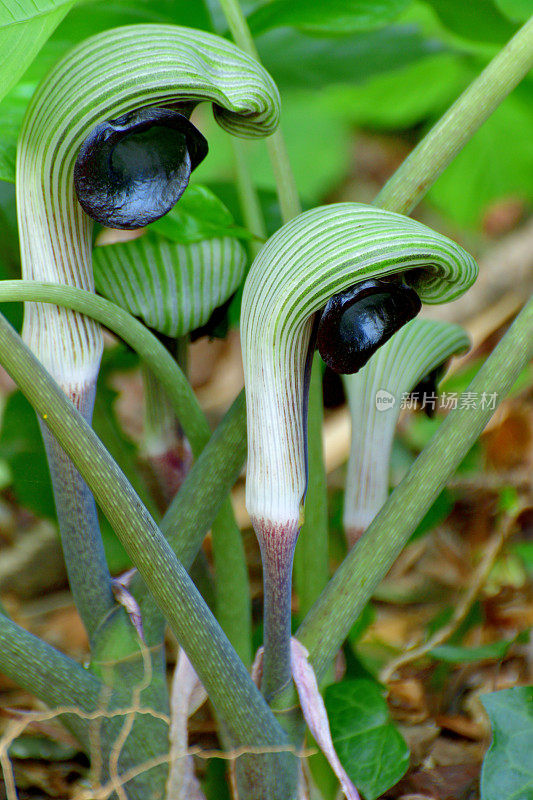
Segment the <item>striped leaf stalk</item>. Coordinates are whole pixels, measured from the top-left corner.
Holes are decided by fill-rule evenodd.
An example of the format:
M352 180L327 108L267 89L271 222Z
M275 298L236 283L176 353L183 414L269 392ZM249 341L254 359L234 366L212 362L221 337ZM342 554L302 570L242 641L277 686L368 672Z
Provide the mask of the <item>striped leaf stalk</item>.
M262 691L269 699L290 681L290 608L292 563L295 544L302 521L307 478L306 429L307 384L313 346L312 337L317 315L332 296L368 279L404 277L425 303L449 302L463 293L474 281L478 272L474 261L460 246L416 221L394 213L354 203L342 203L314 209L292 220L272 236L253 262L245 284L241 321L248 420L248 466L246 502L262 551L265 599L265 650Z
M269 135L278 124L279 100L275 85L263 68L232 44L211 34L176 26L144 25L118 28L90 38L66 55L41 83L31 101L22 126L17 153L17 199L23 276L32 280L52 281L94 290L91 259L92 221L83 211L74 192L74 167L81 145L97 125L145 107L171 106L189 110L200 101L211 101L216 121L231 134L248 138ZM114 603L91 494L52 438L45 434L67 567L75 600L90 637L94 633L99 621ZM24 339L87 419L91 418L102 345L100 330L93 322L71 311L28 303L24 323Z
M415 319L408 323L381 347L359 372L343 377L351 418L352 429L350 452L347 471L343 520L345 533L350 547L356 543L384 504L388 495L390 460L395 429L400 414L402 398L412 391L427 377L445 368L451 357L467 350L469 346L469 337L459 325L424 319Z

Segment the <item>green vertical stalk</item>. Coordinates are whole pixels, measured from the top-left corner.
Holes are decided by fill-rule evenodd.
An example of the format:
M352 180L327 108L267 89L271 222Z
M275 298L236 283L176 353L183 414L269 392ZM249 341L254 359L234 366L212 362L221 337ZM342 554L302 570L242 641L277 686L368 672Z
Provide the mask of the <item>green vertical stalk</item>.
M311 376L309 398L308 450L309 478L305 510L305 521L300 532L295 553L295 583L299 601L299 613L301 620L326 586L328 579L328 520L327 487L322 444L323 411L322 396L322 377L321 360L317 353L314 360Z
M448 165L483 123L533 67L533 16L494 58L422 140L389 180L374 200L374 204L382 208L405 214L409 214Z
M212 525L212 542L216 591L216 616L222 628L244 664L249 667L252 661L252 624L250 588L244 547L240 530L236 522L230 500L227 500Z
M94 498L72 462L42 422L41 428L51 476L63 552L70 586L76 607L91 641L104 617L115 605L112 589L111 576L107 565ZM86 419L91 420L96 390L94 382L79 389L75 401L77 406Z

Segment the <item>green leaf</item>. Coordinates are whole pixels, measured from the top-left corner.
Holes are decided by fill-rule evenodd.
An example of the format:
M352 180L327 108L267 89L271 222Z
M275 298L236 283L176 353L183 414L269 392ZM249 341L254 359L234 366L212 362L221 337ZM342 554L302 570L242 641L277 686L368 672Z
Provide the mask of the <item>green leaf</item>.
M340 109L350 122L374 128L393 129L405 129L438 116L445 111L458 96L475 74L461 55L446 52L424 58L388 72L372 76L366 81L355 86L342 86L329 92L330 103Z
M368 800L374 800L399 781L407 769L409 762L409 749L390 717L388 707L378 684L369 680L358 679L345 681L328 687L325 693L325 701L334 745L340 760L352 781Z
M320 3L311 3L307 0L272 0L274 1L261 6L247 18L253 34L258 34L275 27L290 26L300 27L315 33L342 34L381 27L395 19L408 4L410 0L324 0Z
M206 187L197 184L189 186L180 200L165 216L148 226L152 230L172 241L181 244L188 244L219 237L228 236L240 239L249 239L253 236L248 230L235 224L230 212L218 197Z
M514 22L526 22L533 13L533 0L495 0L495 4L502 13Z
M35 88L33 84L21 82L14 87L1 102L0 107L0 180L15 183L16 147L18 135L26 108Z
M485 660L500 660L505 657L514 640L499 641L488 644L475 647L470 647L448 644L437 647L430 651L430 654L434 659L448 663L460 663L458 664L473 663Z
M533 82L526 80L502 104L478 131L440 177L428 195L428 199L450 218L462 225L476 226L480 224L483 213L492 202L509 197L518 197L530 202L532 198L533 150L531 146L531 131L533 123Z
M275 29L259 37L256 43L263 63L281 90L292 88L322 88L336 83L355 84L368 80L371 76L393 70L444 50L443 46L436 41L425 38L414 25L395 25L383 29L337 38L321 38L307 36L293 29Z
M434 8L441 21L450 31L465 39L485 42L504 43L508 41L516 31L517 27L502 15L492 0L433 0L429 0L430 5Z
M0 63L0 98L4 96L22 75L53 31L73 6L73 0L0 0L0 51L2 55Z
M39 516L55 519L56 515L47 461L38 422L34 411L20 391L16 391L9 397L4 411L0 433L0 457L8 462L12 477L12 486L19 503Z
M533 749L533 687L516 687L484 695L481 699L490 719L493 733L492 743L483 763L481 778L481 800L530 800L533 796L533 760L531 756Z

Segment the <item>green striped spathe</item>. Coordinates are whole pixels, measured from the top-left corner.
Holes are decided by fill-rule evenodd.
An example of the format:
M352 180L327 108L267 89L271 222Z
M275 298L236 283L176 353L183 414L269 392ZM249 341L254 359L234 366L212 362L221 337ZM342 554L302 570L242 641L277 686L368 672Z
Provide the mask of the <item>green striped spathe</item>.
M279 96L272 79L260 65L230 42L209 33L168 25L137 25L110 30L89 39L65 56L41 83L30 103L19 138L17 158L17 195L23 276L30 279L61 282L92 290L91 245L92 222L82 210L75 196L73 185L73 168L80 145L96 124L148 105L161 106L182 101L211 101L218 124L230 133L244 137L266 136L274 131L279 118ZM64 385L87 381L88 371L97 372L101 350L101 339L95 324L67 310L32 304L25 318L24 334L27 342L57 380Z
M97 247L93 251L95 285L98 292L143 320L151 328L170 337L180 337L205 324L215 309L220 306L235 292L242 280L246 264L246 251L240 242L231 236L215 238L185 245L172 242L161 236L149 232L139 238L128 242Z
M414 319L402 328L378 350L357 374L343 376L351 416L352 432L344 501L344 527L349 541L353 544L367 527L386 501L388 493L390 459L395 429L401 409L401 397L414 389L425 376L448 361L451 357L468 349L470 344L467 333L459 325L425 319ZM379 406L376 400L378 393L385 391L394 399L388 404Z
M424 303L437 303L449 301L461 295L475 280L477 273L476 261L457 244L420 223L398 214L355 203L341 203L314 209L295 218L271 237L253 262L244 289L241 322L248 422L248 462L246 500L248 511L259 527L272 523L278 528L294 529L302 519L302 506L306 483L304 400L304 374L314 315L324 306L330 297L366 279L405 273Z

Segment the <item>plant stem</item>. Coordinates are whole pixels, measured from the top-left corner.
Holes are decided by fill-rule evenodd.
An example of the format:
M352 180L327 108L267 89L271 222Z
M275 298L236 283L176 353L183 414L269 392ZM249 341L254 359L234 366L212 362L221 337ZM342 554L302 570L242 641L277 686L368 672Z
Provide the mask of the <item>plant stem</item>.
M95 503L89 488L46 426L40 423L51 476L63 552L72 594L77 609L91 642L102 620L115 604L110 575L103 546ZM78 398L78 404L86 402L91 407L83 409L85 418L91 419L96 386L86 386Z
M267 140L267 145L276 183L282 218L284 223L301 213L301 206L284 139L279 127ZM219 0L233 38L239 47L244 51L260 62L260 58L249 28L240 6L238 0Z
M494 58L422 140L380 191L373 203L379 207L407 215L417 205L442 172L483 123L489 117L512 90L527 74L533 66L533 16Z
M199 406L193 391L177 364L161 342L141 323L126 311L112 302L85 290L61 284L45 283L33 281L14 280L0 282L0 301L31 301L51 303L85 314L108 328L134 349L145 363L149 365L171 400L177 416L183 427L195 455L199 454L209 439L211 432L206 419Z
M2 364L48 426L85 479L188 655L218 711L227 725L234 742L257 746L284 746L286 742L284 735L233 649L165 539L122 474L92 430L4 318L0 316L0 357ZM285 761L280 754L272 759Z
M2 673L46 703L50 708L67 707L79 707L80 711L96 709L104 685L89 671L37 637L28 632L4 615L0 613L0 664ZM84 746L88 746L87 725L80 717L70 716L64 721Z
M290 644L291 632L291 609L292 567L295 544L298 530L274 527L268 523L264 525L254 521L255 531L260 542L263 568L264 604L264 650L261 689L268 702L290 682L292 677Z
M267 232L264 218L256 189L251 178L245 141L231 137L231 141L235 160L237 186L239 201L245 224L252 233L261 240L266 240ZM253 258L263 244L255 240L251 240L250 247Z
M323 456L322 435L323 416L321 360L317 353L314 360L311 376L309 394L308 456L309 470L309 480L305 508L305 521L300 532L295 553L295 582L298 595L300 620L304 617L327 584L328 578L328 506L326 478Z
M230 501L227 501L221 509L212 526L212 541L216 591L216 616L222 628L246 667L250 667L252 660L252 623L250 590L245 553L241 533L234 516Z
M207 531L211 526L222 504L222 499L227 496L238 477L246 455L246 430L242 423L245 418L245 397L241 392L193 466L179 492L171 504L161 523L161 528L174 552L187 569L191 565Z
M497 403L501 402L512 386L521 369L525 367L533 354L533 300L530 300L493 352L488 358L466 391L481 400L477 408L459 407L450 413L370 526L359 543L347 556L299 629L297 636L310 652L310 659L319 677L323 674L330 660L338 649L359 614L407 541L412 532L483 430L493 413L489 399L494 398Z

